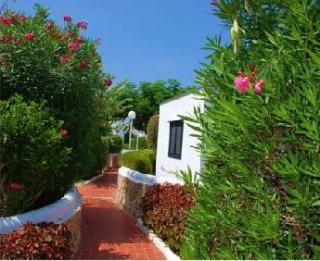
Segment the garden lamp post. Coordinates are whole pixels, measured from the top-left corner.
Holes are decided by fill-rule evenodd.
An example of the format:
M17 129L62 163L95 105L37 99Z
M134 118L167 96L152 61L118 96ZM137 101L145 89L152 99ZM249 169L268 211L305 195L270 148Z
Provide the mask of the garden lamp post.
M135 111L130 111L128 114L128 116L130 120L130 124L129 137L129 150L131 150L132 133L133 125L133 121L136 117L136 115Z

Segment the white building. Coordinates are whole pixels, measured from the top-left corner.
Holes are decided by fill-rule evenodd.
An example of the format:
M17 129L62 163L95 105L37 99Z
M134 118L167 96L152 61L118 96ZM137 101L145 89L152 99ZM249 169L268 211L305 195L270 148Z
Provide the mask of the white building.
M180 116L189 116L193 117L194 113L194 108L197 107L203 112L204 106L204 101L194 94L190 93L182 96L176 97L173 98L160 104L158 140L156 164L156 178L161 182L167 181L172 182L178 181L175 174L181 170L186 170L188 166L191 168L192 172L199 172L201 167L201 155L192 147L197 145L200 141L195 137L190 136L196 132L182 120Z

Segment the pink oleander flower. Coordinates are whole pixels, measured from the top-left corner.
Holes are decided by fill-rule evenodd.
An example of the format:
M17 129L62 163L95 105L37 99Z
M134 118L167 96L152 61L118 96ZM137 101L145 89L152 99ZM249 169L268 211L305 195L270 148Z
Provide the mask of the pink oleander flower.
M109 77L109 79L105 79L104 82L104 86L108 88L109 87L112 85L112 81Z
M81 36L79 37L75 40L73 41L79 45L83 43L84 43L85 40L84 37Z
M16 190L22 189L24 187L22 185L16 182L10 184L10 188Z
M65 64L70 62L71 60L71 58L70 57L66 55L62 55L62 57L61 55L59 59L61 63Z
M79 63L79 67L82 69L86 68L88 64L88 62L84 60L80 60Z
M76 40L68 44L68 47L71 51L75 51L74 52L78 50L80 45L78 41Z
M72 20L71 16L64 16L64 21L67 22L71 22Z
M60 134L62 137L66 137L69 133L67 129L62 129L60 130Z
M15 42L16 42L17 46L18 45L23 41L21 39L17 38Z
M19 17L20 21L24 22L28 21L29 17L28 19L28 16L23 15Z
M45 26L46 29L49 30L53 29L54 27L54 23L52 22L48 22Z
M88 25L88 23L83 21L81 21L76 24L79 29L87 29Z
M250 82L249 80L249 76L248 78L244 73L240 73L240 75L235 78L234 83L235 87L238 91L242 93L246 93L248 91Z
M9 18L5 16L0 16L0 24L7 26L11 25L11 22Z
M256 82L254 86L254 91L256 94L260 94L262 92L265 82L264 80L260 80Z
M13 37L14 36L8 35L6 37L5 35L3 39L5 41L3 42L10 43L14 40Z
M32 41L34 38L34 34L32 33L26 33L24 36L25 39L29 41Z

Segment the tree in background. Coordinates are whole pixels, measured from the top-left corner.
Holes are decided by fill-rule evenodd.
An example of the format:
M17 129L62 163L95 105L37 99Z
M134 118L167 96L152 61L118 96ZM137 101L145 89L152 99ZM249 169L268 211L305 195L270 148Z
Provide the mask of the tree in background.
M159 105L164 101L178 95L195 90L195 87L183 87L178 81L173 79L170 79L166 81L142 82L138 85L136 85L129 81L125 81L116 86L111 89L115 88L115 90L119 88L126 91L121 93L120 97L123 102L119 109L117 114L119 118L124 118L130 110L136 111L137 117L134 122L135 128L142 130L146 130L147 123L151 117L159 112Z
M105 91L97 96L98 100L100 101L99 112L101 119L102 126L104 135L110 135L112 131L111 130L111 126L112 122L116 121L121 119L126 111L130 110L130 104L136 92L130 92L130 87L125 84L125 81L123 84L114 86ZM131 95L127 94L131 93Z
M200 139L204 165L201 175L202 186L198 189L199 201L189 216L187 231L181 251L183 257L189 259L320 259L320 231L319 227L320 207L320 82L320 2L315 0L222 0L213 2L216 15L220 17L231 30L231 45L222 45L219 38L209 40L208 48L212 50L209 62L199 73L199 82L204 88L203 97L206 103L206 112L197 115L201 130Z

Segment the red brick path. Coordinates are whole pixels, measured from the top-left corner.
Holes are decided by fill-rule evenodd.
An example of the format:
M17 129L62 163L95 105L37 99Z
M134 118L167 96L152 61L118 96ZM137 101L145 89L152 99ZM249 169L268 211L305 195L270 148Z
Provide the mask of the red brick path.
M81 240L78 253L76 255L75 259L150 259L165 259L164 255L156 247L136 225L137 221L126 214L114 204L114 200L117 186L117 170L113 170L108 172L103 176L91 184L80 186L79 190L83 198Z

